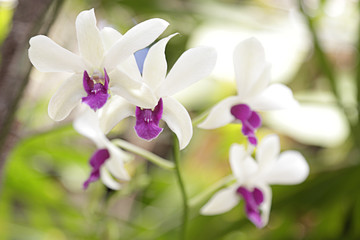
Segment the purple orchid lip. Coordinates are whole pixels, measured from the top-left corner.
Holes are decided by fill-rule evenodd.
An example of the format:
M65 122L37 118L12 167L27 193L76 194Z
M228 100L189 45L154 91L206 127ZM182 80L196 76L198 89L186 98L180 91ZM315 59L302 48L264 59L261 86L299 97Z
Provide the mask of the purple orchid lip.
M255 135L255 131L261 126L261 119L260 115L256 112L251 110L251 109L248 105L244 104L240 104L233 106L231 109L231 113L234 117L242 122L242 133L246 136L248 137L248 141L253 145L257 145L257 139Z
M95 72L91 78L88 74L87 71L84 71L83 78L83 87L87 94L87 96L82 98L82 102L83 102L89 105L91 109L95 111L105 105L105 104L107 100L110 96L108 93L108 89L109 79L108 75L105 69L104 70L104 76L101 75Z
M162 118L163 108L163 102L161 98L160 99L154 109L143 109L137 106L135 115L136 117L136 124L134 128L138 136L144 139L149 141L155 138L161 133L163 129L158 126L161 118Z
M261 190L257 188L254 188L253 191L250 191L246 188L241 186L237 189L237 193L242 196L245 202L245 211L247 216L250 221L254 223L255 226L259 228L263 227L263 224L259 208L261 204L262 204L264 200L264 196Z
M108 150L106 149L98 149L92 156L89 161L89 163L92 168L92 170L88 179L84 182L83 187L85 189L87 189L90 183L97 181L100 177L100 170L101 166L105 163L106 160L110 158L110 154Z

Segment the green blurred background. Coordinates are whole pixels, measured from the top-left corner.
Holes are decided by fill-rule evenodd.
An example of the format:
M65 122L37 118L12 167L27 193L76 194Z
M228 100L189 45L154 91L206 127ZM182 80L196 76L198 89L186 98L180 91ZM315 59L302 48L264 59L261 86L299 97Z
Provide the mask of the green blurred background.
M246 38L255 36L263 43L268 59L273 65L273 82L284 82L291 87L296 98L302 104L299 109L263 114L264 125L257 133L260 139L270 133L280 134L282 150L293 149L300 151L306 158L312 171L305 183L294 186L273 186L273 202L269 224L263 229L258 229L245 218L242 203L226 214L215 216L201 216L197 213L202 203L190 209L190 220L187 234L190 239L360 239L360 183L358 111L359 87L358 53L359 3L354 0L253 0L94 0L90 1L68 0L63 5L48 35L58 43L70 50L77 52L74 24L77 14L83 10L95 8L99 28L109 25L123 33L137 23L153 17L161 17L171 24L162 36L177 32L181 34L169 42L166 52L170 67L187 48L202 45L214 46L219 51L219 59L213 74L177 96L194 118L198 116L220 100L236 93L233 73L232 52L236 44ZM17 143L8 156L3 175L0 203L0 239L22 240L109 239L178 239L181 221L182 201L174 173L161 169L139 157L127 166L132 176L131 182L118 192L108 191L101 182L94 183L85 191L81 188L90 171L88 160L95 148L92 143L75 132L71 125L72 115L64 122L54 122L47 115L48 100L67 75L53 73L45 74L32 69L30 80L16 114L15 122L18 126ZM233 124L219 129L207 131L194 128L194 135L190 144L182 153L181 165L188 195L193 198L229 173L228 152L231 143L245 143L239 125ZM120 137L145 148L165 158L171 159L171 132L166 126L160 137L150 143L137 139L132 128L134 124L133 118L120 123L108 137L113 138ZM11 28L11 19L14 9L9 2L2 0L0 4L0 45Z

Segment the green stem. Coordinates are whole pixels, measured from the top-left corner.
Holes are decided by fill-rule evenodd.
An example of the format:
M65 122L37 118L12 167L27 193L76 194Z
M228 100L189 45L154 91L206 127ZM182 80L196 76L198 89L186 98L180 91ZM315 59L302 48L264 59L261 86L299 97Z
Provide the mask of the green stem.
M196 117L192 120L192 124L193 126L197 126L200 123L205 120L205 119L208 115L210 111L210 109L209 109L205 111L198 116Z
M179 143L177 138L175 134L173 134L173 151L175 167L175 171L179 185L183 201L183 213L182 228L180 238L182 240L186 239L186 233L188 218L188 211L189 209L187 196L183 180L180 171L180 154Z
M201 193L191 199L190 198L189 205L191 208L204 204L205 201L209 199L210 196L220 189L231 184L235 182L236 180L233 175L230 175L223 178L216 182L208 188Z
M148 160L162 168L166 169L171 170L175 169L175 165L171 162L158 156L158 155L152 153L146 150L128 142L120 139L114 139L116 140L112 140L112 143L123 149L143 157Z

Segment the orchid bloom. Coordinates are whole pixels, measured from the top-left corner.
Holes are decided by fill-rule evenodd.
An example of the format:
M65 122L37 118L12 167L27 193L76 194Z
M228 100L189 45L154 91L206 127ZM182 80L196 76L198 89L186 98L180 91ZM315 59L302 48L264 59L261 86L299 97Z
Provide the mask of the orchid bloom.
M237 181L230 186L217 192L200 211L202 215L211 215L220 214L228 211L238 204L242 198L245 202L245 211L248 218L251 221L259 228L264 227L268 222L271 205L272 192L269 185L273 184L288 185L301 183L306 179L309 173L309 167L303 156L298 151L286 151L280 154L280 145L278 135L267 135L261 142L257 148L256 155L256 161L249 155L242 145L237 144L233 144L230 149L230 164L233 174Z
M257 145L257 140L254 132L261 126L261 118L257 111L270 110L276 110L290 108L298 105L297 101L293 98L292 91L284 85L278 83L269 85L270 77L270 64L266 62L264 49L259 41L254 38L250 38L241 42L235 49L233 59L234 63L235 75L237 86L237 96L231 96L221 101L216 105L212 109L207 117L198 127L206 129L211 129L220 127L235 121L240 121L242 124L242 133L248 137L249 142L253 145Z
M90 176L84 183L84 189L86 189L90 183L96 181L100 178L107 187L111 189L117 190L121 188L121 184L112 177L113 176L117 179L124 181L128 181L130 178L124 166L124 162L131 160L132 156L124 152L118 148L112 143L110 142L100 128L98 117L94 112L87 108L87 111L75 119L73 126L77 132L87 137L93 141L98 148L91 157L89 162L92 169Z
M111 93L120 95L129 101L144 107L150 107L158 101L149 97L150 91L143 83L135 81L130 78L123 78L123 71L124 66L118 65L126 61L129 57L133 57L134 52L147 46L153 42L167 27L168 23L161 19L151 19L136 25L122 36L119 32L112 28L106 27L101 30L97 29L95 15L93 9L87 11L83 11L77 16L76 23L76 29L78 44L80 55L77 55L61 47L48 37L41 35L36 36L30 39L30 47L28 52L29 58L32 63L39 71L46 72L65 72L74 73L62 85L57 91L50 101L48 108L49 116L53 119L59 121L67 117L72 110L81 101L89 105L95 111L103 106L107 101Z
M143 82L151 88L153 95L157 100L157 103L150 108L144 108L135 104L131 103L120 97L114 97L102 110L101 124L105 132L109 131L121 120L129 116L136 116L136 121L135 130L138 136L146 140L151 140L157 137L163 129L158 126L161 119L165 121L171 130L177 135L181 149L185 148L188 144L192 136L193 131L191 119L187 111L182 104L177 101L172 95L205 77L212 71L216 61L216 53L213 48L205 47L199 47L191 49L183 53L166 76L167 70L167 64L165 56L165 48L168 41L174 34L157 42L149 49L145 59L136 59L141 71L142 60L144 60L142 73L138 69L132 73L133 77Z

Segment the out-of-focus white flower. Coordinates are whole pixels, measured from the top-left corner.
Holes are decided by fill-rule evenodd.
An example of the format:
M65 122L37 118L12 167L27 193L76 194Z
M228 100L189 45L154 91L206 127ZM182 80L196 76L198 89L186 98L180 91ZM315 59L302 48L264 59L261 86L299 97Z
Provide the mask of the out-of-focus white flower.
M124 166L124 162L131 160L132 156L122 151L109 141L103 132L101 131L97 114L87 108L86 111L75 120L73 125L76 131L92 140L96 145L98 149L92 156L89 162L92 168L90 176L84 183L84 188L86 189L90 183L95 181L101 178L102 182L109 188L116 190L121 189L121 184L112 177L113 176L119 180L128 181L130 178Z
M113 98L109 102L102 110L101 124L105 132L109 131L121 120L129 116L136 116L136 124L135 129L138 136L147 140L151 140L157 137L163 129L158 126L161 119L165 121L171 130L177 135L181 149L185 148L188 144L192 136L193 131L191 119L187 111L182 104L171 96L210 74L216 62L216 53L213 48L205 47L199 47L188 50L182 54L173 67L167 75L167 64L165 56L165 48L168 41L173 35L161 40L150 48L143 63L143 72L135 68L132 74L136 81L143 81L152 91L152 95L157 99L157 103L149 108L144 108L119 97ZM143 62L138 59L138 63ZM140 70L142 65L139 64Z
M272 193L271 189L269 185L274 184L288 185L301 183L306 179L309 173L309 167L303 156L298 151L286 151L280 154L280 147L278 135L268 135L260 143L256 152L256 161L249 155L242 145L236 144L232 145L230 151L230 163L233 174L237 181L230 186L217 192L200 211L202 215L211 215L220 214L228 211L238 204L242 198L245 202L245 209L247 217L259 228L264 227L268 222L271 205Z
M299 105L293 97L292 91L283 84L269 84L270 80L270 64L265 59L265 52L260 42L256 38L251 38L241 42L235 49L233 63L234 61L235 77L237 84L237 96L232 96L223 100L213 107L208 116L202 123L198 125L200 128L209 129L221 127L236 120L242 121L242 133L247 136L251 144L256 145L257 141L255 134L256 129L260 127L261 123L261 119L257 111L283 109L293 107Z
M86 103L94 110L101 108L106 102L112 93L118 94L125 98L129 101L142 107L149 107L157 103L156 99L151 99L151 92L143 83L138 82L131 78L121 78L122 72L125 66L119 67L119 65L130 57L134 52L147 46L155 40L167 27L168 23L161 19L151 19L136 25L126 33L123 36L114 29L107 27L100 30L97 28L95 15L93 9L81 12L77 17L76 22L76 30L80 56L76 55L58 45L48 37L41 35L36 36L30 39L29 58L32 63L39 71L46 72L69 72L74 74L66 80L50 101L48 109L50 117L55 120L61 120L67 117L70 112L78 103L81 100Z

